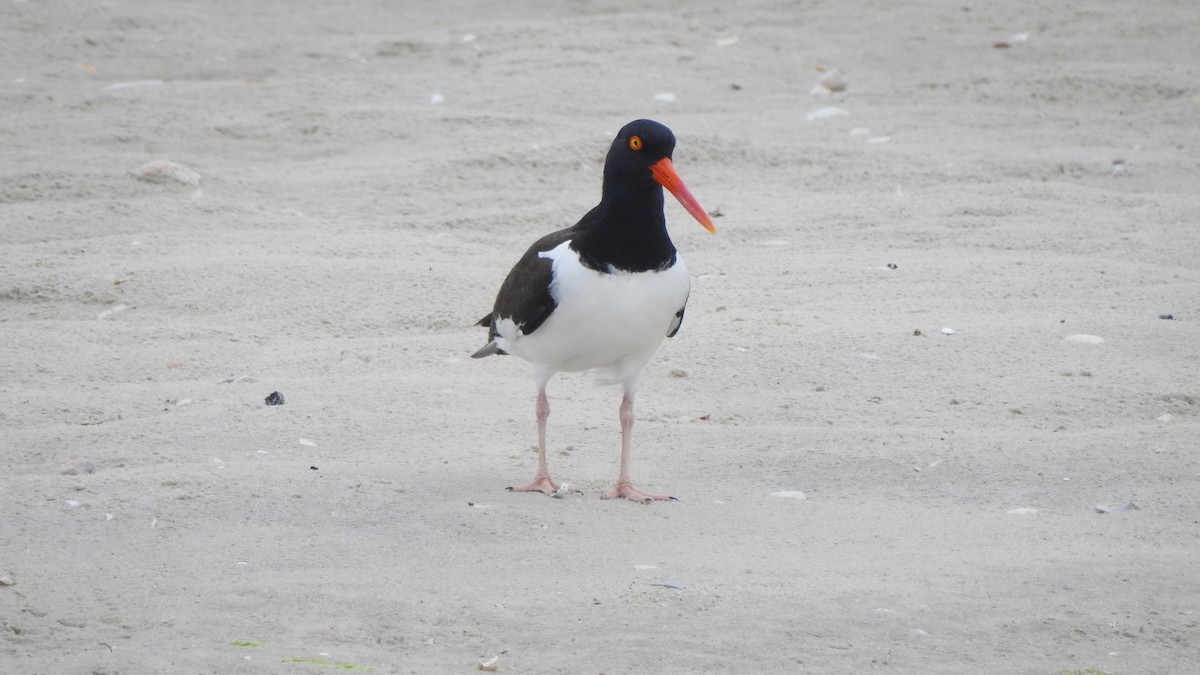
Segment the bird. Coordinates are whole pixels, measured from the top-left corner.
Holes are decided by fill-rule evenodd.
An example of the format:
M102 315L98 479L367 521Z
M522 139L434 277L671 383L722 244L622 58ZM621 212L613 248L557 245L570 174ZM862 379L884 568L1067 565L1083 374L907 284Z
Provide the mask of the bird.
M640 119L623 126L612 141L604 166L600 202L574 225L543 236L528 248L501 284L491 312L475 323L488 329L488 343L471 356L476 359L494 355L513 355L533 363L537 388L536 406L538 469L531 483L508 490L560 496L567 487L550 478L546 458L546 427L550 409L545 387L557 372L595 371L599 384L619 384L623 391L618 413L621 431L621 450L618 480L601 498L621 498L646 504L675 497L638 490L630 476L631 436L635 420L634 397L642 370L666 337L674 337L681 327L690 290L690 275L667 231L664 209L664 187L709 233L717 232L710 217L685 185L671 161L677 139L669 128L656 121Z

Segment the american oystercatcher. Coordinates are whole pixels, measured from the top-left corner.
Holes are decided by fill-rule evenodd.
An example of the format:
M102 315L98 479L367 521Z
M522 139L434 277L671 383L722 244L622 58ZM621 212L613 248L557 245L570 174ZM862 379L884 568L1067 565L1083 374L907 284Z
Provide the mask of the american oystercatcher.
M538 471L529 484L509 490L555 494L561 489L548 473L546 458L546 422L550 411L545 389L554 373L596 370L599 383L623 385L623 396L618 413L621 425L621 457L618 481L602 498L623 498L644 503L674 498L636 490L629 474L634 395L641 372L665 337L673 337L680 328L690 289L690 277L669 236L664 218L664 186L704 228L716 233L710 218L685 186L671 162L675 139L670 129L652 120L637 120L624 126L614 139L605 162L601 201L574 226L543 236L528 249L503 281L492 311L476 324L489 328L489 343L472 355L474 359L497 354L512 354L535 364L537 385Z

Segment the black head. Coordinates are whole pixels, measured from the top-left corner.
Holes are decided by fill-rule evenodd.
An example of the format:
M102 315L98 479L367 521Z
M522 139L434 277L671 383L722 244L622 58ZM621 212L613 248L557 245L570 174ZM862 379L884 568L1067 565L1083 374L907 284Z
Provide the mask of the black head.
M690 193L674 168L671 158L676 140L671 130L659 123L642 119L625 125L613 141L606 159L601 203L587 214L572 230L572 248L578 252L584 265L601 272L610 270L641 271L664 269L675 262L675 249L667 232L664 210L663 187L671 192L700 224L710 231L716 232L709 217Z
M609 151L604 169L603 202L608 202L611 208L615 200L636 202L647 198L655 203L656 222L662 223L662 187L670 191L699 223L711 232L716 232L709 217L688 190L674 168L671 156L675 147L675 137L669 128L653 120L639 119L624 126L617 135Z
M652 187L655 183L650 168L664 158L671 159L675 144L675 136L669 128L652 120L640 119L629 123L620 130L614 140L607 155L604 171L604 176L606 187L610 181L635 185L642 184L646 187Z

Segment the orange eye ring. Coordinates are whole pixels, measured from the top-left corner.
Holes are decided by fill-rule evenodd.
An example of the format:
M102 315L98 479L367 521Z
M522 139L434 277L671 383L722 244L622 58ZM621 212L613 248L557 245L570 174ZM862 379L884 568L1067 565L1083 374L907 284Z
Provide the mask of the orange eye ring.
M635 151L640 151L643 146L643 141L639 136L635 135L630 137L629 143L629 148Z

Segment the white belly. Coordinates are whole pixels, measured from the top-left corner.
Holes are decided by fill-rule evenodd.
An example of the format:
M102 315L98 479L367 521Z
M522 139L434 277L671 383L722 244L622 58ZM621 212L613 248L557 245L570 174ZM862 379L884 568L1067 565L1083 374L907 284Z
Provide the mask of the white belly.
M552 260L554 277L550 292L558 305L550 317L532 334L522 336L511 321L501 321L498 340L502 349L552 371L579 371L600 368L599 378L611 381L628 381L636 376L653 355L671 327L677 312L685 305L690 289L690 279L684 262L677 257L675 264L665 271L634 273L618 271L604 275L582 265L574 252L569 250L569 241L538 255Z

